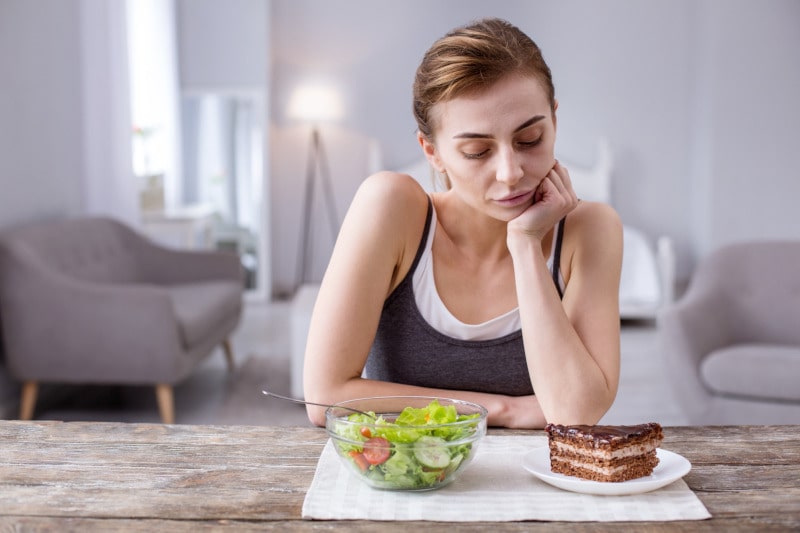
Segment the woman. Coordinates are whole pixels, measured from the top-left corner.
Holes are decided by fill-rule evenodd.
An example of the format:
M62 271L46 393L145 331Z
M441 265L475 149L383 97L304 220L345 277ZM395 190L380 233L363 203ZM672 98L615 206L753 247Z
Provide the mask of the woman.
M623 234L617 214L606 204L578 201L566 168L554 159L557 105L550 71L535 43L517 28L499 19L486 19L453 31L436 42L426 54L416 73L413 108L418 125L418 140L429 163L445 180L446 190L428 195L410 176L386 171L368 177L358 190L346 216L315 305L305 353L304 387L307 400L325 403L378 395L421 395L451 397L477 402L488 409L490 426L541 428L548 422L595 424L614 402L619 376L619 321L618 296ZM309 420L323 426L324 408L308 406Z

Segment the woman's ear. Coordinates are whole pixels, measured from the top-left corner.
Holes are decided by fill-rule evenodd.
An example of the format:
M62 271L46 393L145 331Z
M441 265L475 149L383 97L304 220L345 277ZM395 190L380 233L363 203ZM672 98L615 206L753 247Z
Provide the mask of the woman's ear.
M553 115L553 121L554 131L558 130L557 129L557 116L556 112L558 108L558 100L554 98Z
M429 164L437 171L442 172L443 170L435 145L421 133L417 133L417 139Z

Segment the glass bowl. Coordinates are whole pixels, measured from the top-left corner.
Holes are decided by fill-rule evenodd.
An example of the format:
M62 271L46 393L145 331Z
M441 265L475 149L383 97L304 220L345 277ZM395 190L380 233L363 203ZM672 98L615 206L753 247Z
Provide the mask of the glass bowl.
M349 470L370 486L378 489L424 491L442 487L454 481L467 467L472 460L480 441L486 433L488 410L477 404L461 400L424 396L383 396L350 400L338 403L326 409L326 429L339 456ZM357 414L353 409L369 414Z

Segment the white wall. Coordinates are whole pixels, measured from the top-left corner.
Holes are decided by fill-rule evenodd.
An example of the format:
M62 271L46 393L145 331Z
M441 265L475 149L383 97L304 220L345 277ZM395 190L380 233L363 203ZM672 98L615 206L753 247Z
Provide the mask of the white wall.
M273 131L296 127L283 114L291 89L310 77L338 83L346 97L346 119L337 126L348 135L379 139L387 169L407 165L419 156L409 102L415 66L430 43L452 27L479 16L495 15L507 18L535 37L554 71L559 107L559 151L578 162L590 162L595 137L609 134L616 156L613 202L626 223L642 228L651 238L666 233L677 242L679 277L686 279L697 259L720 244L746 238L800 237L800 217L794 215L794 200L800 192L796 156L800 125L800 1L784 0L567 1L406 0L402 2L355 0L334 3L321 0L271 0L271 52L255 62L272 60L271 113ZM92 156L83 133L89 122L107 127L102 100L89 113L85 108L85 64L101 65L104 56L83 52L85 8L98 0L2 0L0 10L0 227L33 219L85 212L88 208L83 191ZM280 235L272 249L275 282L291 287L294 277L302 177L305 167L306 142L275 141L270 205L296 215L278 219ZM213 57L228 41L209 35L206 53L209 65L230 66L258 77L252 56L230 48ZM240 0L228 14L245 25L251 10L265 9L263 2ZM186 65L186 83L205 85L213 75ZM348 169L342 196L364 177ZM111 212L128 209L102 197L94 205L108 202ZM331 165L349 165L347 152Z
M58 2L15 0L3 0L0 4L0 166L0 227L36 220L88 213L109 215L132 223L136 221L135 184L130 167L130 125L127 104L127 79L120 55L124 56L124 3L109 3L102 0L74 0Z
M698 106L706 111L709 127L702 130L705 136L700 144L707 149L706 172L694 177L698 181L705 179L706 201L697 207L696 226L703 231L702 240L696 243L700 255L722 244L746 239L771 238L800 239L800 219L797 202L800 195L800 2L792 0L772 0L768 2L732 0L706 2L701 11L707 41L703 67L705 71L699 78L704 85Z
M181 87L185 90L216 91L263 89L267 81L268 63L267 36L264 29L269 19L269 0L178 0L179 39L178 44L180 60L179 70Z
M62 2L48 3L47 9L42 9L45 2L24 0L3 0L0 5L0 227L7 226L42 218L56 217L78 212L82 208L81 179L83 160L82 128L83 120L81 100L82 80L79 66L80 50L79 28L80 14L73 3Z

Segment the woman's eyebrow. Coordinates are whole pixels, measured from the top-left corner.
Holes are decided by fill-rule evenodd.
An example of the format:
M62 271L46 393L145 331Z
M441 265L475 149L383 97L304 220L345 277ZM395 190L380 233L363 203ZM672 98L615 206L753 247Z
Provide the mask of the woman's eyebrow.
M468 132L463 132L453 136L454 139L476 139L493 138L493 136L489 134L478 133ZM545 118L545 115L537 115L532 117L524 122L514 130L515 133L525 129L526 128Z

